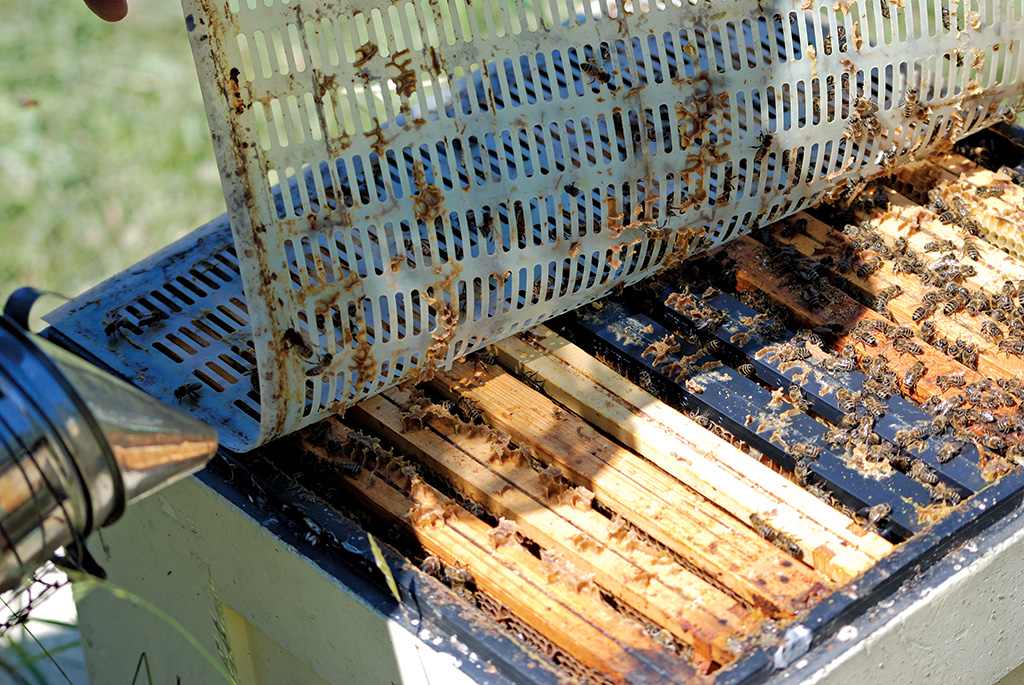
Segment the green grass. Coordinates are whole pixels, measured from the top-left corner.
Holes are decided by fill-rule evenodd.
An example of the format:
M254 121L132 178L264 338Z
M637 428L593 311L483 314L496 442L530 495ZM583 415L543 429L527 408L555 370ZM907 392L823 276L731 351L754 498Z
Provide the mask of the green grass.
M204 111L179 4L176 0L133 0L127 20L110 26L93 16L80 0L0 0L0 53L4 56L0 90L0 299L22 284L74 294L125 268L225 210Z

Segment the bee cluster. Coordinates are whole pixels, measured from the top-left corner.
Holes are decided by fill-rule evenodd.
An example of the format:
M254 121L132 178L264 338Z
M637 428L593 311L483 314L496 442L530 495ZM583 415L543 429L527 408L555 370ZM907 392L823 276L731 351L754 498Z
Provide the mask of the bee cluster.
M809 286L824 294L836 291L865 299L843 275L852 272L864 280L889 264L894 272L917 276L925 289L910 321L898 326L888 310L888 303L906 293L899 285L876 290L874 299L866 302L889 320L862 320L845 332L854 345L839 346L821 358L809 360L837 378L857 370L866 377L858 389L836 388L834 398L844 415L826 434L826 441L836 452L857 453L864 462L886 464L928 488L936 504L955 505L961 498L918 455L926 440L938 446L934 457L939 464L958 458L969 444L978 447L997 473L1024 459L1024 382L1017 379L971 381L963 371L931 371L924 358L895 370L892 360L905 356L923 356L927 344L973 370L984 347L977 340L948 339L939 333L940 320L932 317L966 314L974 321L972 327L991 344L987 352L1024 357L1024 281L1006 281L997 293L985 292L967 280L977 272L972 263L981 259L978 245L972 237L972 219L967 202L953 197L947 208L961 232L960 240L938 239L927 242L919 253L910 247L906 239L888 240L867 222L846 224L840 240L829 242L831 251L814 260L774 237L788 230L787 239L797 233L788 226L757 236L765 246L759 255L770 272L799 293L807 310L818 304L801 295ZM886 416L886 401L892 397L915 395L926 377L943 392L922 405L931 420L905 428L886 440L876 432L877 423ZM812 455L801 448L798 455L789 449L798 460L794 475L808 475ZM740 293L744 301L758 310L770 302L762 293ZM857 512L871 527L881 524L886 512ZM792 401L798 408L808 403L799 389ZM792 356L792 351L776 346L776 355ZM868 353L877 346L879 354Z
M858 96L854 101L849 120L843 134L843 139L850 139L854 141L861 141L866 134L875 135L882 132L882 127L876 116L878 109L877 103L867 98Z
M1020 356L1024 349L1024 282L1006 282L999 293L991 295L964 281L978 274L972 262L980 261L981 254L977 243L972 236L976 223L965 203L959 197L948 203L932 192L932 208L949 214L938 218L957 224L964 232L959 245L951 239L936 239L923 244L923 254L909 248L905 239L901 238L889 245L868 222L846 225L843 232L847 239L843 248L838 248L837 272L844 273L855 263L857 277L864 279L881 270L888 260L894 274L914 274L926 288L911 316L919 325L919 337L953 357L966 366L976 368L979 349L976 343L944 340L929 319L937 314L949 317L965 312L972 317L983 317L977 324L981 335L991 342L1003 341L1000 351ZM850 293L891 320L888 303L903 292L896 284L881 290L869 301L857 292ZM870 337L861 341L870 344Z
M977 220L972 214L966 202L961 197L954 197L947 202L938 189L933 189L928 192L929 206L938 216L938 220L944 224L953 224L972 236L977 236L982 230Z

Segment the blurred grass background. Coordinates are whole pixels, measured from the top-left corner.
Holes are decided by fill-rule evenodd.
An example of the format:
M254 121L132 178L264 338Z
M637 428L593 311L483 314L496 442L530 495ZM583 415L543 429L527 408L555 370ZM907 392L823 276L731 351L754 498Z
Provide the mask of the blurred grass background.
M0 302L19 285L30 285L74 295L130 265L224 211L224 202L180 4L177 0L131 0L128 18L117 24L107 24L91 14L81 0L0 0L0 54L3 58L0 93Z

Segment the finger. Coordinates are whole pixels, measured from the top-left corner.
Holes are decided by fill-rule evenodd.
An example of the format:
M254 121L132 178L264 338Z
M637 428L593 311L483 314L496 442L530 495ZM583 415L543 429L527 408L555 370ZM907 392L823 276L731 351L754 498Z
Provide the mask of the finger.
M85 0L86 4L92 12L102 19L111 22L119 21L126 16L128 9L127 0Z

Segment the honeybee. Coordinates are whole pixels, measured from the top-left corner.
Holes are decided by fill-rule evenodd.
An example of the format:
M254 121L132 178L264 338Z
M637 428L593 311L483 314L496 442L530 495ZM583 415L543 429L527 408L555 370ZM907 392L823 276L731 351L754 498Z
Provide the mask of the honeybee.
M887 336L891 339L903 338L908 339L913 337L913 329L907 325L902 325L893 328L887 332Z
M908 394L914 393L917 384L927 371L927 368L923 362L917 361L905 372L902 378L902 382L905 390Z
M754 163L761 162L767 154L770 147L774 139L774 134L763 129L757 137L758 145L751 147L757 150L753 159Z
M124 336L122 328L131 328L131 324L126 317L119 313L112 312L108 315L109 319L104 319L104 331L106 335L111 337Z
M1019 186L1024 184L1024 175L1016 169L1006 166L1002 166L998 169L998 173L1004 174L1010 178L1011 182Z
M717 355L722 349L722 344L720 340L716 338L711 338L703 345L702 350L706 353L713 356Z
M325 353L320 357L318 361L309 368L306 372L306 376L309 377L320 375L330 366L333 361L333 355L330 353Z
M186 399L186 398L192 401L198 399L199 393L202 389L202 384L196 380L192 382L187 382L174 389L173 394L176 400L180 401Z
M854 107L856 111L862 115L872 115L878 112L878 104L867 98L861 96L857 96L854 101Z
M519 376L521 381L534 390L538 392L544 392L543 382L534 371L526 371Z
M840 387L835 390L835 396L837 404L842 411L846 414L851 414L855 412L857 408L857 404L860 397L860 392L852 393L846 388Z
M833 428L826 432L824 437L825 441L834 447L844 447L854 439L855 435L852 429Z
M912 319L916 322L931 316L937 310L937 303L928 303L926 302L915 309L912 315Z
M813 475L810 460L798 459L794 467L793 474L799 484L806 486L812 483Z
M855 141L861 140L864 136L864 120L858 117L852 117L849 121L842 135L842 139L851 139Z
M1005 183L998 182L987 185L979 186L974 193L977 198L985 198L1000 197L1005 193L1006 189Z
M1014 355L1019 357L1024 356L1024 340L1017 338L1010 338L999 342L998 346L998 350L1008 355Z
M343 461L339 462L334 462L336 470L345 475L352 476L358 475L361 469L361 464L356 461Z
M851 337L861 343L872 347L877 346L878 342L872 333L867 329L855 327L851 332Z
M454 566L445 566L444 569L445 576L449 582L459 585L466 585L472 583L474 580L472 574L465 569Z
M804 412L810 411L811 406L811 402L807 400L803 391L798 385L794 384L789 387L787 395L794 407Z
M998 340L1003 337L1003 333L1000 327L993 321L989 319L982 322L980 329L981 334L990 342Z
M958 492L943 483L937 483L931 489L931 501L940 502L952 506L956 506L961 501L962 497Z
M817 289L812 286L807 286L801 290L801 297L807 304L810 309L819 309L822 305L821 294Z
M260 396L260 380L257 366L253 366L244 374L248 377L250 384L250 388L252 392L258 399Z
M444 565L440 558L431 555L426 557L421 564L421 569L425 574L433 576L440 576L444 569Z
M1007 379L1001 378L996 381L998 386L1005 391L1023 400L1024 400L1024 383L1021 379L1015 378Z
M977 345L973 343L967 343L959 340L949 352L951 356L965 366L972 368L977 368L978 349Z
M890 301L903 293L903 288L899 285L893 285L877 293L874 304L876 310L884 310Z
M911 274L920 274L924 268L924 263L914 251L908 250L906 254L896 257L893 264L893 273L898 274L902 273Z
M799 543L791 536L781 531L777 531L775 538L772 543L790 555L797 559L802 559L804 553Z
M900 447L905 449L912 444L925 438L929 433L928 427L922 428L909 428L898 430L894 437L894 442Z
M999 451L1006 449L1007 444L1004 438L996 434L987 432L981 434L979 437L982 444L988 449Z
M611 75L606 70L591 59L588 59L580 64L581 71L602 84L608 84L611 80Z
M878 271L883 265L883 261L882 257L876 256L868 259L859 266L856 272L857 276L861 278L865 278Z
M311 347L306 341L304 337L294 328L291 327L286 329L283 335L283 341L286 348L297 348L301 356L308 358L313 356L313 351Z
M973 316L988 311L990 308L990 304L988 299L983 293L979 292L974 294L968 302L966 306L967 312Z
M961 408L962 408L966 401L963 395L957 394L943 400L936 398L938 401L935 411L940 414L947 414L950 412L955 412Z
M498 364L498 358L494 353L491 347L487 346L479 349L470 354L469 356L473 363L478 368L484 368L487 366L492 366Z
M820 455L822 449L818 447L806 442L800 442L791 446L790 451L793 456L802 459L816 460Z
M944 30L950 31L951 27L951 20L949 8L944 5L941 9L941 19L942 25Z
M944 391L945 391L952 387L961 388L966 384L966 382L962 374L954 373L947 374L943 374L936 377L936 384Z
M479 425L483 423L482 415L476 403L468 397L462 396L456 401L455 406L464 417L468 423Z
M716 201L717 206L721 206L727 203L733 191L733 168L730 164L726 169L723 176L721 188Z
M949 428L951 423L951 419L949 415L945 414L939 414L932 419L930 423L930 431L931 435L936 436L941 434Z
M1016 416L1001 417L995 424L996 430L1004 434L1017 431L1024 429L1024 419Z
M757 376L756 371L753 365L749 363L745 363L738 366L737 371L747 378L756 378Z
M794 336L808 344L820 347L824 347L824 342L819 333L831 334L835 332L829 325L812 329L801 328Z
M918 98L919 92L916 87L908 87L902 105L902 111L905 118L909 118L920 117L927 110L919 102Z
M140 316L137 322L137 327L146 327L148 328L168 319L169 315L165 312L161 310L152 310Z
M950 210L950 206L938 189L934 188L928 191L929 207L936 213L942 213Z
M929 465L920 460L914 460L907 474L914 480L923 484L934 485L939 482L939 477Z
M995 415L990 411L986 409L979 409L975 408L968 411L965 418L970 423L990 424L996 422Z
M861 410L872 417L878 419L884 417L886 413L886 410L879 400L874 397L867 395L861 396L860 409Z
M979 261L980 257L980 252L975 242L969 238L965 238L963 244L962 251L965 256L967 256L974 261Z
M1013 407L1016 403L1012 394L996 387L989 391L994 400L999 406L1006 407Z
M823 361L823 366L828 372L833 374L838 373L848 373L854 371L857 366L855 360L848 358L831 356Z
M891 513L891 505L883 502L869 507L862 512L864 517L871 525L878 525L887 520Z
M933 240L924 245L924 251L929 253L934 252L953 252L955 249L955 245L952 240Z
M942 224L946 225L954 223L958 218L956 214L951 210L947 210L938 215L938 219Z
M968 301L966 294L958 293L957 295L947 301L942 308L942 313L947 316L951 316L965 307Z
M936 460L940 463L947 463L952 460L961 453L963 446L960 442L945 442L936 454Z
M960 196L954 196L949 200L953 210L961 217L966 216L970 213L970 209L966 202Z
M896 146L882 151L879 162L882 167L887 169L895 166L897 161L898 155Z
M801 361L809 358L811 354L804 345L800 344L795 341L791 341L790 343L778 346L775 351L775 355L780 361L785 362Z
M981 226L977 220L973 217L968 215L964 215L958 220L957 225L962 229L975 237L981 233Z
M918 344L912 340L901 338L897 338L892 341L892 345L895 350L901 354L910 354L916 356L923 354L923 348Z
M491 235L493 222L493 216L489 207L485 206L482 211L480 220L477 226L477 230L480 236L484 238L485 240Z

